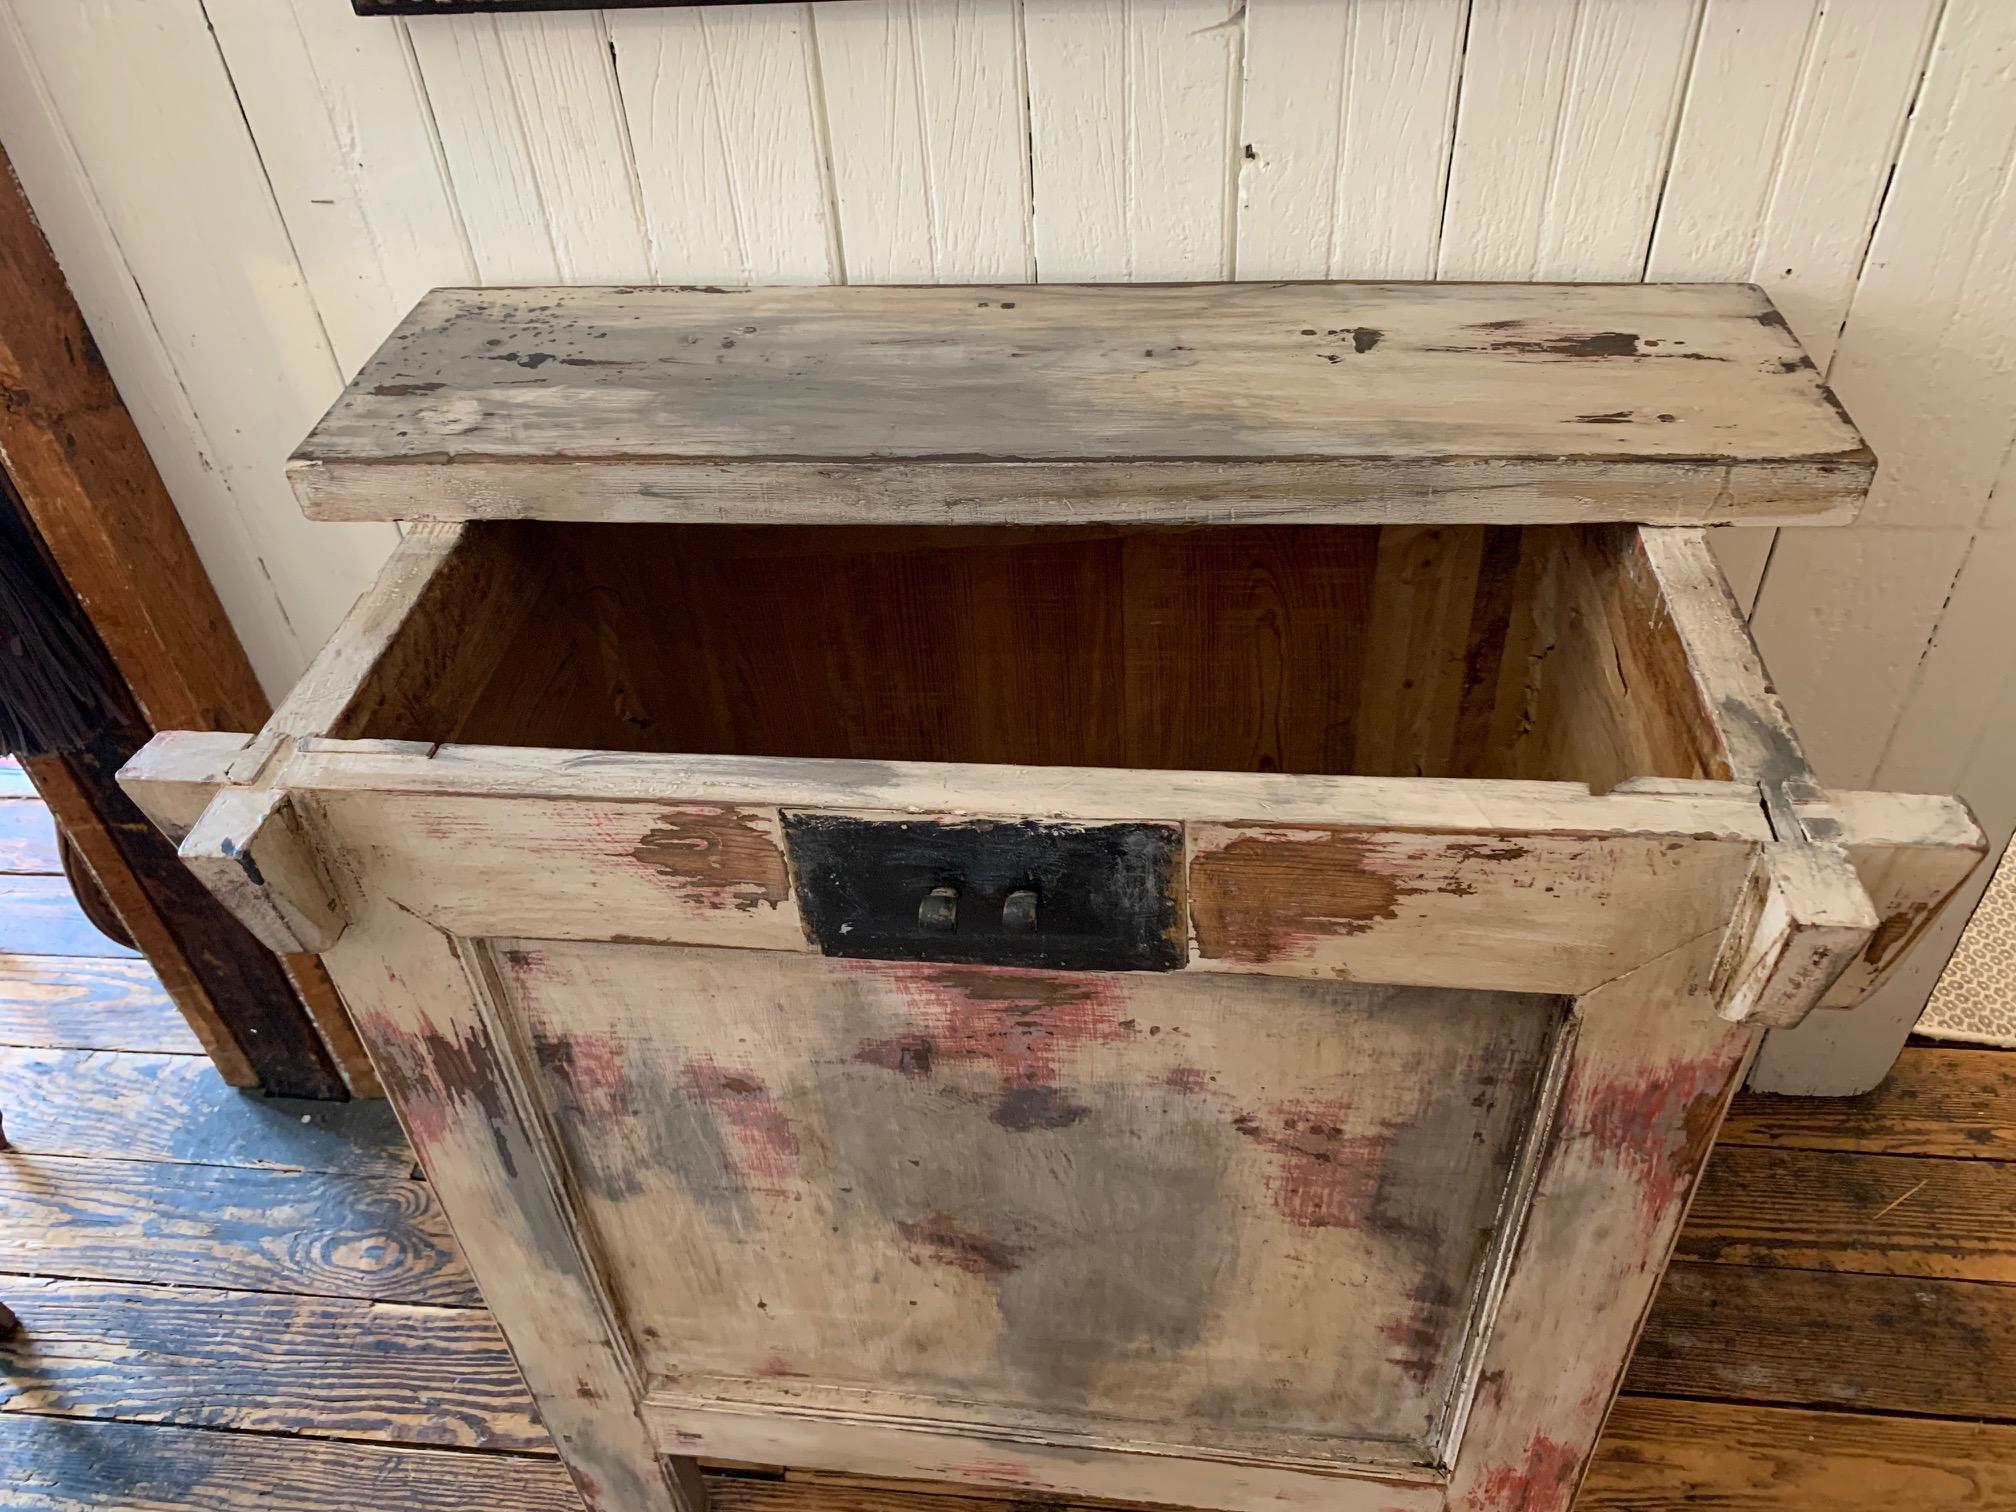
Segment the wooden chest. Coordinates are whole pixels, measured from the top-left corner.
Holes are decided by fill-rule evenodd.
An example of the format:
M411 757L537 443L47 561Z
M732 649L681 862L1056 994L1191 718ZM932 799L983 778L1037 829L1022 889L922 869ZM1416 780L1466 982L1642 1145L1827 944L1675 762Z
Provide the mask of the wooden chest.
M1289 285L1151 288L439 291L401 327L302 448L295 479L311 514L412 522L384 573L263 733L160 737L124 778L190 863L275 949L322 951L589 1507L616 1512L702 1507L705 1461L1253 1512L1562 1512L1572 1499L1721 1115L1763 1028L1855 1002L1967 873L1981 838L1955 802L1815 786L1698 524L1845 518L1873 463L1762 295L1747 288Z

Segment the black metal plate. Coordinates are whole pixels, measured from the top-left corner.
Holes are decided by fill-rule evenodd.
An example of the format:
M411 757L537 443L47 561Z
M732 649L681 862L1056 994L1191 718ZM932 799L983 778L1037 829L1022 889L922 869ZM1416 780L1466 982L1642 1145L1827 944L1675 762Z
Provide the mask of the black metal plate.
M1180 827L1165 824L990 821L877 820L810 812L785 813L784 829L798 900L809 933L827 956L985 964L1070 970L1171 970L1184 964L1185 950L1174 890L1182 848ZM918 906L933 889L944 885L959 890L958 925L952 933L929 932L918 923ZM1037 893L1036 930L1017 934L1003 925L1002 912L1007 895L1022 889Z

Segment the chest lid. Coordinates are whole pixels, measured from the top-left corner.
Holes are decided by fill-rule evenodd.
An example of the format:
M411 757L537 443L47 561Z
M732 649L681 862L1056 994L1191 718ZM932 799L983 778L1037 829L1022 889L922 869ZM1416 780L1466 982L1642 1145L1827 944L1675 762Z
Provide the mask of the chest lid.
M308 514L323 519L532 517L579 520L909 523L1454 522L1836 523L1851 518L1870 485L1875 460L1762 290L1746 285L1232 284L882 287L439 289L422 299L296 452L289 471Z

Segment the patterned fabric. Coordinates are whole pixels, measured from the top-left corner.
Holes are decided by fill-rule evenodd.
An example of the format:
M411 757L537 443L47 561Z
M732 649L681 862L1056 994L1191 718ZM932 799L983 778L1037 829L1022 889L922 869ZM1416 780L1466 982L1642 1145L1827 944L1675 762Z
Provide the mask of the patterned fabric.
M2016 865L2005 857L1962 935L1958 947L1936 985L1917 1031L1931 1037L2016 1049ZM2016 857L2016 846L2007 855Z

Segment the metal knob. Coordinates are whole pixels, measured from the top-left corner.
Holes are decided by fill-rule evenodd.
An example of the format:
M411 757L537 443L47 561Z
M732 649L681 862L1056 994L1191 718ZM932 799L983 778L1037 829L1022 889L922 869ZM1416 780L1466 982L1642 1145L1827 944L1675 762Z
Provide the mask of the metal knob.
M949 886L940 886L932 889L920 903L917 916L919 928L930 932L951 933L956 931L958 898L957 888Z
M1003 904L1002 921L1004 929L1011 933L1034 933L1037 926L1037 894L1032 890L1018 890L1008 894Z

